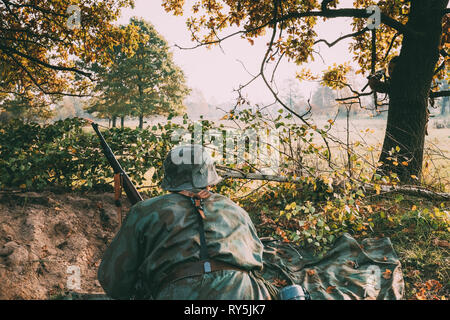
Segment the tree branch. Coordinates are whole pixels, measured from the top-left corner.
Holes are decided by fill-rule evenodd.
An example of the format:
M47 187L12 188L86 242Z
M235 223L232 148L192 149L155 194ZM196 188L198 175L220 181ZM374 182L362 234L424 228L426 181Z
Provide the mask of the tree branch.
M393 37L391 41L387 51L382 61L385 61L389 54L392 48L396 38L401 34L398 31Z
M9 48L4 46L0 44L0 49L5 52L10 52L9 57L11 53L22 57L30 61L38 64L44 67L49 68L54 70L63 71L74 72L90 78L92 75L91 73L85 72L75 68L71 68L53 65L46 62L40 60L29 55L23 53L13 48Z
M225 40L239 34L245 34L253 32L271 25L282 22L298 18L311 17L315 16L316 17L333 18L344 17L363 18L367 18L371 15L364 9L337 9L333 10L327 9L328 10L317 11L295 12L291 12L281 16L282 17L276 17L266 22L259 26L246 30L239 30L224 37L213 41L202 42L197 39L198 45L191 47L182 47L176 44L174 46L183 49L194 49L203 46L220 43ZM407 26L381 12L381 22L390 27L396 30L401 34L407 34L414 37L418 37L423 35L423 33L418 32L407 27ZM357 33L353 36L359 35ZM327 42L324 39L323 42Z
M313 43L316 44L320 42L322 42L326 43L328 47L331 47L338 43L340 41L347 38L351 37L355 37L360 35L368 31L369 30L366 26L365 28L359 31L349 34L348 34L337 39L331 43L323 39L318 40Z
M328 9L325 11L318 11L296 12L292 12L285 15L279 18L277 22L281 22L295 18L311 17L312 16L330 18L344 17L363 18L367 18L371 15L364 9L338 9L332 10ZM407 34L415 37L424 35L423 34L413 30L407 27L407 26L381 12L381 22L386 25L394 29L403 34Z
M430 97L433 98L443 97L450 96L450 90L443 90L445 91L431 92L430 93Z
M49 15L53 15L61 17L68 17L68 14L61 14L54 11L43 8L36 5L28 4L19 4L11 2L8 0L2 0L3 3L5 3L5 5L9 5L13 6L17 8L31 8L41 12Z
M414 186L406 186L379 185L380 190L383 194L390 193L398 193L438 200L450 200L450 193L442 193L429 190ZM283 183L301 183L304 181L300 178L295 178L277 175L268 175L253 173L244 173L233 170L233 171L226 169L225 171L222 167L218 169L219 175L225 179L229 178L268 181ZM362 187L368 191L372 192L376 191L375 185L366 183ZM337 183L334 187L339 187Z
M321 9L322 11L326 11L329 10L327 7L329 3L330 3L334 0L323 0L321 4Z
M13 56L10 56L13 60L29 77L31 81L35 84L37 88L45 94L50 95L61 95L77 97L89 97L92 95L74 94L61 92L53 91L48 91L42 87L42 86L34 77L28 69ZM8 93L12 93L14 92L10 92ZM17 94L19 93L14 93Z

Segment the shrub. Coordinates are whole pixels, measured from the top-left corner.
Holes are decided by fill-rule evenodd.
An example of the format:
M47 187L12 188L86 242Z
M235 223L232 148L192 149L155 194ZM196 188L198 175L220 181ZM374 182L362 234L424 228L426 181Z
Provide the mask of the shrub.
M97 137L92 130L83 129L86 125L85 120L78 118L72 118L41 126L36 123L27 124L18 120L12 121L0 127L0 188L16 188L37 190L61 188L71 190L97 188L107 188L113 177L112 169L103 154ZM162 159L172 146L170 139L171 130L178 126L170 124L158 125L149 130L119 129L115 128L104 131L103 135L124 169L133 181L138 185L143 183L145 174L152 168L156 168L150 177L151 181L156 182L161 179L161 169Z

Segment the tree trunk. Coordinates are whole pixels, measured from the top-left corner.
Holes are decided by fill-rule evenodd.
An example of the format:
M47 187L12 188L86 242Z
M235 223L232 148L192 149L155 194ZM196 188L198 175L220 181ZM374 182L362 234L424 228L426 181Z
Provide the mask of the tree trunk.
M442 100L442 115L445 115L449 113L450 105L450 97L443 97Z
M118 117L114 116L112 118L112 127L115 128L116 126L117 118Z
M124 128L124 124L125 116L121 116L121 128L123 129Z
M143 117L144 119L143 115L140 115L139 118L139 128L142 129L143 129Z
M378 173L385 175L396 173L402 183L417 183L416 177L420 176L422 168L424 144L428 119L428 99L433 75L439 56L439 48L442 32L442 25L443 11L450 0L417 0L412 2L407 27L423 34L419 36L404 35L401 52L392 75L389 107L386 131L380 161L382 165Z

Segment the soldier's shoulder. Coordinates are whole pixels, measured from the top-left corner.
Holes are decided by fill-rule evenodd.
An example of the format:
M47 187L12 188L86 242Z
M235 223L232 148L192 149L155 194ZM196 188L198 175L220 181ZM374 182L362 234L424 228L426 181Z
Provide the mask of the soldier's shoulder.
M212 193L212 195L209 200L210 201L224 205L224 206L233 207L239 208L243 210L240 206L229 198L223 195L215 193Z
M153 198L147 199L136 204L132 207L129 214L126 218L132 223L140 223L143 221L158 221L162 212L172 211L176 211L177 205L184 199L180 199L179 195L173 194L167 194L159 196Z
M147 210L153 208L159 208L168 206L178 202L182 199L180 195L179 195L171 193L163 195L162 195L148 199L147 199L136 204L133 207L134 210L143 210L141 209Z
M210 196L209 200L214 201L221 201L234 203L231 199L223 195L216 193L211 192L211 198Z

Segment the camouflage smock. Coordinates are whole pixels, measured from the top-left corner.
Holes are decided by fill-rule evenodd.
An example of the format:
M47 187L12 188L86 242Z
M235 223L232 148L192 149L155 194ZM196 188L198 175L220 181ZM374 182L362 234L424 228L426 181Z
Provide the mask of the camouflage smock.
M133 296L137 283L144 287L143 291L155 299L270 299L270 295L263 281L252 272L229 270L218 271L203 275L181 279L164 286L158 291L159 283L176 263L200 261L200 240L198 228L198 217L189 198L175 193L153 198L139 203L132 207L123 225L106 251L98 271L98 278L106 293L111 297L117 299L128 299ZM246 270L263 270L263 246L257 235L255 228L247 212L226 197L212 193L211 197L203 201L206 218L204 225L209 258L232 264Z

